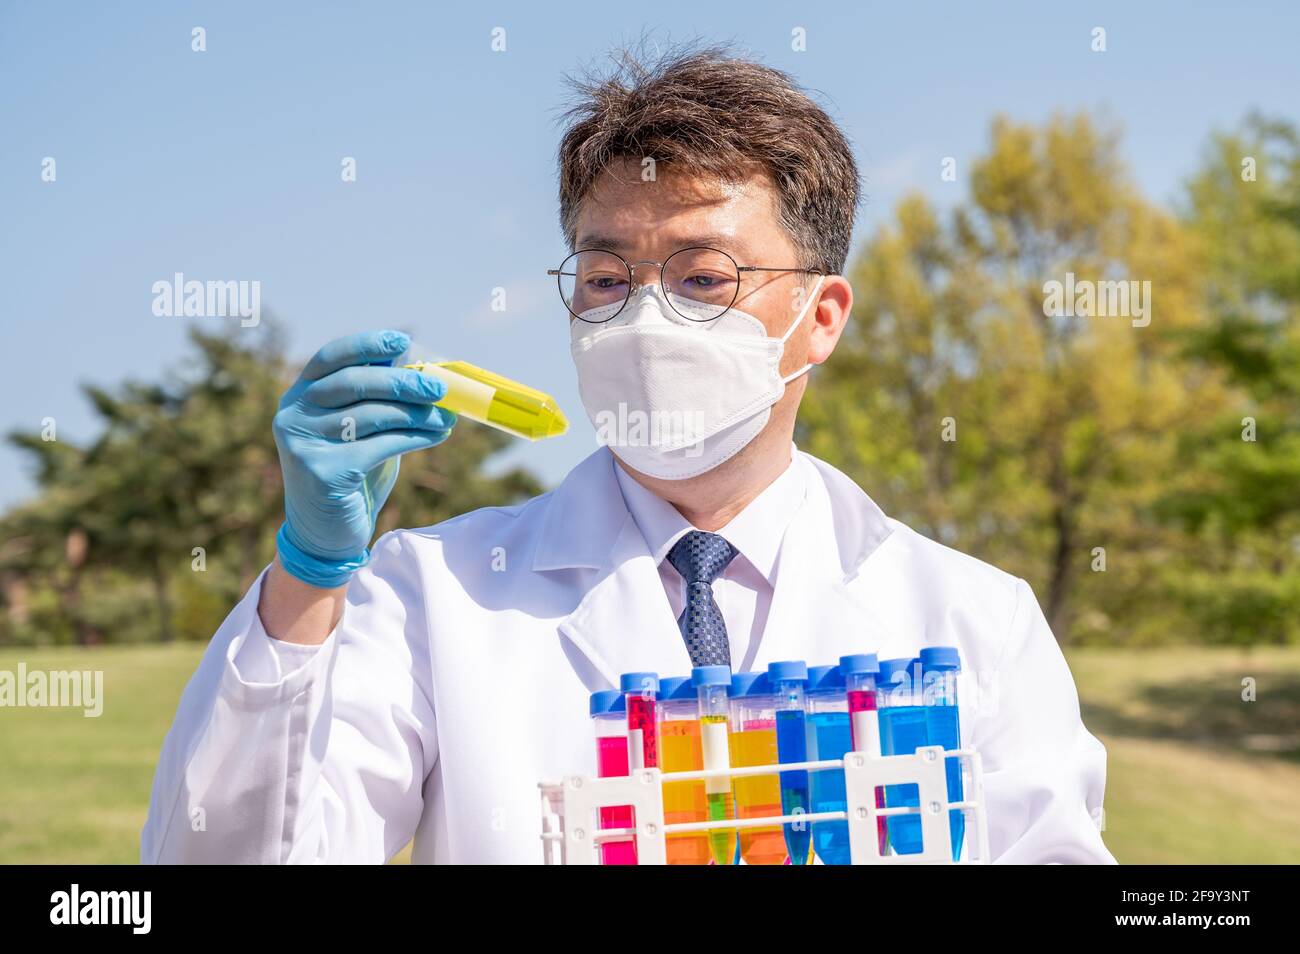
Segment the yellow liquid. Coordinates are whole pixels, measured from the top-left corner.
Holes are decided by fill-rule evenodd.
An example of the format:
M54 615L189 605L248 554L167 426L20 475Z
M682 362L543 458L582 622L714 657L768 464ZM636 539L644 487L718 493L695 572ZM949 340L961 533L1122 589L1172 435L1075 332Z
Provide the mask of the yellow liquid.
M437 404L465 417L533 441L563 434L568 430L568 422L552 397L542 392L463 361L441 361L430 363L416 363L403 366L439 378L447 385L447 393Z
M695 719L665 719L660 724L660 768L663 773L701 770L703 764L699 722ZM699 822L707 820L707 807L703 780L663 783L664 824ZM708 835L701 833L668 834L665 842L668 865L707 865L710 857Z
M782 814L778 774L738 777L733 780L737 814L739 818L774 817ZM730 733L730 751L732 766L739 767L774 765L778 762L776 734L774 727L770 729L756 729ZM740 851L745 863L753 865L781 865L788 854L781 826L746 828L740 830Z

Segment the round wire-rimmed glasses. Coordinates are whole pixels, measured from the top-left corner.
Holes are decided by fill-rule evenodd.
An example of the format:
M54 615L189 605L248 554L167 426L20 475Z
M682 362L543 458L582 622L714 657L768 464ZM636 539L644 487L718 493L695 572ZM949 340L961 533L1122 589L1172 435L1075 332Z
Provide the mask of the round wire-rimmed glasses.
M797 267L771 267L740 265L727 252L706 246L692 246L677 250L661 263L647 260L630 263L614 252L603 249L583 249L573 252L555 269L548 269L547 274L556 277L561 298L570 315L589 323L603 323L617 317L637 287L636 270L642 266L657 266L660 270L660 280L670 306L685 319L696 322L715 321L733 306L739 295L742 274L752 272L798 272L808 274L823 274L820 270ZM597 309L610 312L597 319L587 318L583 314ZM683 302L680 308L675 297Z

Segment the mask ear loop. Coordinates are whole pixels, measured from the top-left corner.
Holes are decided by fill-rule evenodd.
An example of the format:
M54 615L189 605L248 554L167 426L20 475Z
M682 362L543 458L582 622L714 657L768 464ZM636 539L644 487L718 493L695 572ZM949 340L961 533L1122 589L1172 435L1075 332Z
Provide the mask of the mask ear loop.
M806 302L797 317L792 323L780 340L783 354L785 345L806 316L813 302L817 300L816 296L825 276L819 274ZM787 385L792 381L810 370L814 364L808 363L796 372L781 378L782 383Z

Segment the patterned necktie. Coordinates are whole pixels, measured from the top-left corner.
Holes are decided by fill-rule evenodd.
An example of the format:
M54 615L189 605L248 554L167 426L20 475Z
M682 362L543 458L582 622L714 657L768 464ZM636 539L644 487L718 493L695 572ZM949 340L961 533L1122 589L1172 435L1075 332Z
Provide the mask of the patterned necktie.
M712 585L739 552L718 534L695 530L687 533L675 544L666 559L686 582L685 607L677 620L693 666L730 665L730 651L726 626L713 594Z

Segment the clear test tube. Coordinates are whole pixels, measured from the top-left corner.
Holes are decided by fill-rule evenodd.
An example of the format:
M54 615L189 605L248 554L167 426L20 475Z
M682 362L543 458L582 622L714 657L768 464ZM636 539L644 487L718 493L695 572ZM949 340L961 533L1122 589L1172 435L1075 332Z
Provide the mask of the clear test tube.
M589 708L595 731L598 778L629 775L628 747L623 694L617 690L603 690L591 694ZM609 841L600 844L602 865L635 865L637 861L635 840L631 838L625 840ZM602 829L635 827L632 806L614 806L600 809L600 825Z
M704 769L709 770L730 769L729 735L730 725L729 696L731 673L729 666L718 665L693 668L691 680L697 692L698 712ZM729 775L718 778L708 778L704 781L708 821L735 821L734 797ZM709 846L715 865L735 864L737 855L737 833L735 828L719 828L708 831Z
M844 680L846 697L849 713L852 750L874 757L881 755L877 681L880 667L876 653L844 655L840 657L840 670ZM886 820L880 817L877 821L879 851L883 855L888 851ZM875 805L882 808L885 804L883 786L875 789Z
M634 770L658 766L657 723L657 699L659 686L658 675L652 672L623 673L620 678L620 689L625 697L630 769Z
M805 762L808 754L805 690L807 679L807 667L803 661L781 661L768 665L768 678L773 686L779 762L783 764ZM785 815L806 815L810 809L810 794L809 773L805 770L779 772L782 808ZM811 853L811 825L802 820L784 823L784 832L791 865L801 865L809 863Z
M730 752L733 768L778 764L774 697L766 672L733 673L731 688L731 721ZM782 814L779 779L777 773L737 777L733 780L737 817L742 818L776 817ZM739 850L744 863L751 865L782 865L788 856L783 830L779 825L740 829Z
M696 692L688 677L663 677L659 681L659 768L665 773L696 771L703 768L703 762ZM704 782L700 780L668 782L663 783L664 820L666 824L702 822L707 819ZM705 832L668 833L665 843L667 863L671 865L708 865L710 858L708 836Z

